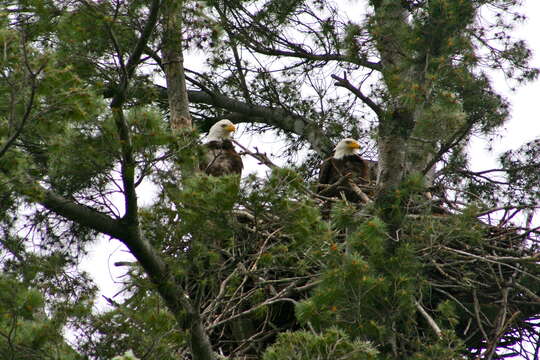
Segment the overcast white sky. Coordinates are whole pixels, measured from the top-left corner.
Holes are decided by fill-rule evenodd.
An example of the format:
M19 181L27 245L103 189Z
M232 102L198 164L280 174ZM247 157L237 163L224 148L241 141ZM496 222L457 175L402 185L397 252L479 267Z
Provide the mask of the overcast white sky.
M509 92L509 85L502 80L498 80L495 84L496 89L501 93L506 95L511 101L511 119L505 126L502 137L494 141L492 152L487 151L487 142L482 139L476 139L471 145L471 163L474 170L481 170L495 167L498 154L510 149L514 149L527 142L540 137L540 112L538 108L540 104L540 80L519 88L514 92ZM104 295L112 298L119 289L114 283L119 276L125 272L125 268L115 268L113 263L120 260L133 259L126 251L119 241L102 239L90 250L90 254L82 264L81 268L91 273ZM540 67L540 0L526 0L527 5L523 8L525 13L529 18L525 24L519 26L519 30L515 33L528 41L529 46L535 53L534 65ZM242 143L249 148L255 145L263 146L257 141L242 139ZM105 305L104 301L100 301L100 305ZM187 60L189 68L189 57Z
M505 130L500 133L504 136L493 142L493 152L486 151L488 143L479 139L471 144L471 161L474 169L485 169L496 165L497 155L507 150L516 148L527 142L540 137L540 113L538 109L540 104L540 80L518 88L515 92L509 91L509 84L499 77L494 83L497 90L508 97L511 102L511 119L504 126ZM523 13L529 18L524 24L520 25L515 33L517 37L525 39L534 54L534 65L540 68L540 0L526 0Z

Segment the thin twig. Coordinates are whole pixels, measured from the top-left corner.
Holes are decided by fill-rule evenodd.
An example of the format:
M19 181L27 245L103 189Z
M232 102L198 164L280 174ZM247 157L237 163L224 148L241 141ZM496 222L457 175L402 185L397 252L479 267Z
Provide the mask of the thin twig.
M378 117L383 117L384 113L383 109L371 99L363 94L360 89L351 84L347 78L345 72L343 78L342 78L334 74L330 75L336 81L335 86L343 87L349 90L370 108L375 112Z
M440 328L434 320L421 305L418 301L415 300L415 306L424 317L435 332L438 337L442 337L442 332Z

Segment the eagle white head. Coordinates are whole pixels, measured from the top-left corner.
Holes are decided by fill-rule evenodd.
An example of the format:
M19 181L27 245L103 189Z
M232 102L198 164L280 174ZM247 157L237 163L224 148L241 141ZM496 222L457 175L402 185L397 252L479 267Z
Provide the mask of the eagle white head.
M226 140L231 138L231 133L235 131L236 129L235 125L228 119L224 119L217 122L210 128L208 137L208 141L215 141Z
M345 156L357 154L358 153L360 148L361 148L360 144L355 140L350 138L347 138L342 140L337 144L333 157L333 158L337 159L341 159Z

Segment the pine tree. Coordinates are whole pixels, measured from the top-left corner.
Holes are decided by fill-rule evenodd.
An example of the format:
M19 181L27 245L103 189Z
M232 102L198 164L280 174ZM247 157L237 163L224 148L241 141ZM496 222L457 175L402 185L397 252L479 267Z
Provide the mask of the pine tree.
M500 168L476 172L469 168L467 146L474 135L494 136L511 114L508 103L491 85L490 75L501 72L515 86L535 79L539 71L530 65L531 52L523 41L512 37L512 23L523 20L516 0L372 0L347 5L337 1L158 1L143 2L33 0L2 3L0 42L3 46L0 121L1 319L0 350L14 358L111 358L124 355L148 359L449 359L464 358L497 359L516 355L533 360L538 354L539 279L537 262L539 232L534 217L539 198L539 141L501 155ZM198 136L223 117L245 125L247 135L270 130L287 145L279 162L261 148L243 146L242 151L268 169L268 176L237 177L207 177L195 171L203 151ZM321 160L331 154L334 144L344 137L360 138L366 157L377 173L361 205L317 195L314 177ZM99 237L109 237L124 244L137 262L117 264L126 270L120 297L108 298L110 311L92 312L96 289L76 265ZM144 186L156 193L149 206L140 206ZM190 69L188 60L196 55L205 62L204 71ZM62 332L74 333L79 338L68 345Z

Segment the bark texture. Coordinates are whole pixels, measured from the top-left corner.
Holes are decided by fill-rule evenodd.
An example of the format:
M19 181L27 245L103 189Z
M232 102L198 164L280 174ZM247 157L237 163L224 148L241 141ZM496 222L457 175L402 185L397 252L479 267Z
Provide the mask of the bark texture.
M170 116L170 127L173 132L177 132L181 129L190 128L192 124L191 117L189 111L189 103L186 84L182 43L182 11L183 1L167 0L163 2L162 22L163 28L162 51L162 65L164 69L166 81Z
M413 172L423 172L429 163L431 167L424 174L433 174L431 162L433 154L425 150L422 140L418 143L411 140L429 96L428 90L414 102L403 89L409 86L416 86L426 89L430 89L425 79L424 69L420 67L421 61L412 61L410 50L403 47L404 42L402 36L410 31L408 20L408 11L400 2L383 0L376 3L374 20L377 31L374 36L381 59L382 71L390 98L385 111L379 118L378 147L379 153L379 161L378 184L381 191L385 192L399 185L406 175Z

